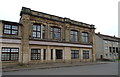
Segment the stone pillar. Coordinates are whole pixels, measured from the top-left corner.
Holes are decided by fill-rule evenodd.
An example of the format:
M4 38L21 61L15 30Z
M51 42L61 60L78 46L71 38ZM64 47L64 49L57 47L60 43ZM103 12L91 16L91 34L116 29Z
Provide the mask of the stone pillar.
M70 47L64 47L64 56L65 54L64 58L65 62L71 62L71 52Z
M65 29L65 41L68 42L70 41L70 31L69 24L65 24L66 28Z
M79 50L79 61L81 61L81 54L82 50L80 48Z
M78 34L78 38L80 43L82 43L82 38L81 40L82 35L80 34L83 32L79 31Z
M56 51L57 50L53 49L53 61L57 60L56 59Z
M43 61L43 49L41 49L41 61Z
M30 51L29 50L29 36L30 30L29 29L31 24L29 18L31 17L28 15L22 14L20 22L21 23L23 24L22 31L22 44L21 42L22 48L22 63L27 64L28 64L29 60Z
M49 46L47 46L47 52L46 53L47 61L50 61L51 59L51 50Z
M94 29L92 29L91 33L91 37L90 41L91 39L92 48L91 53L92 51L91 55L92 53L92 61L95 62L96 60L96 55L95 57L96 52L96 48L95 41L95 33ZM90 39L90 36L89 37Z
M83 60L83 49L79 49L81 50L80 54L81 52L81 57L80 58L82 62Z
M50 40L50 25L47 25L46 30L46 39Z

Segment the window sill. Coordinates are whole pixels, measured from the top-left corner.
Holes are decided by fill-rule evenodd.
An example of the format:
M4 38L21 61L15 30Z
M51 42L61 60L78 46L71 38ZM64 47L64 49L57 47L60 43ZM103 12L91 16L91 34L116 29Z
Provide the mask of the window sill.
M3 35L0 37L5 38L9 38L16 39L20 39L23 38L17 35Z

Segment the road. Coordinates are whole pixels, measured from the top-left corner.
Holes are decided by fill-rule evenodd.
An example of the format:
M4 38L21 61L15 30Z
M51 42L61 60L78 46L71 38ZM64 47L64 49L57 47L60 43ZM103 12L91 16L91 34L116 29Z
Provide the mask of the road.
M82 66L67 67L58 68L44 69L29 70L19 71L5 72L3 72L3 75L118 75L118 62L111 62L107 64L90 65Z

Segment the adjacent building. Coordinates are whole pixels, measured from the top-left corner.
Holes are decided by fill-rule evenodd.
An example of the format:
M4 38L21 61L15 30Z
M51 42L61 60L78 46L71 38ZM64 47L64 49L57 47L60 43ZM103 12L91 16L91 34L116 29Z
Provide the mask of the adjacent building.
M96 59L102 59L113 60L118 59L120 50L119 46L120 38L114 36L104 35L99 33L101 32L99 32L95 34L95 38L96 48Z
M76 61L80 62L85 61L95 61L95 44L94 39L95 33L95 29L94 25L87 24L82 22L75 21L68 18L65 18L52 15L36 11L32 10L29 8L23 7L20 14L21 17L19 23L1 20L0 23L0 45L1 55L1 59L3 63L27 63L25 64L32 63L38 63L57 62L72 62Z

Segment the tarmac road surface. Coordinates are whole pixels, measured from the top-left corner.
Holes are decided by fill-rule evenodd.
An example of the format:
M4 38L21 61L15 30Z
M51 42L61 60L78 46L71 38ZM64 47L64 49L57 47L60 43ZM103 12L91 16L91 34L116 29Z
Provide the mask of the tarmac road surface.
M7 72L3 72L3 75L118 75L118 62L110 62L107 64L103 64L93 65L79 66L67 67L55 68L47 69L43 69L29 70L15 71Z

